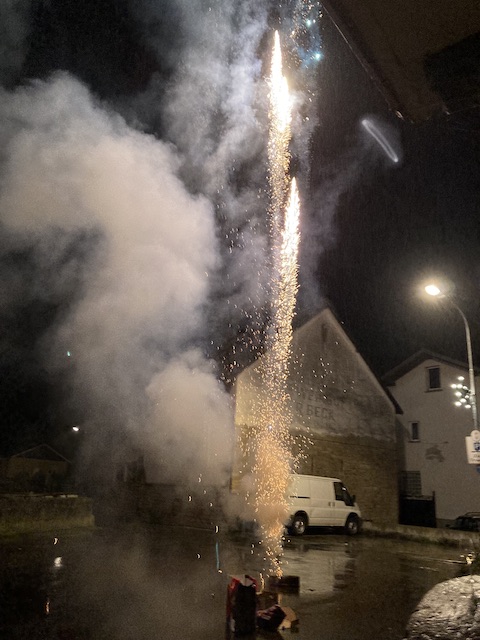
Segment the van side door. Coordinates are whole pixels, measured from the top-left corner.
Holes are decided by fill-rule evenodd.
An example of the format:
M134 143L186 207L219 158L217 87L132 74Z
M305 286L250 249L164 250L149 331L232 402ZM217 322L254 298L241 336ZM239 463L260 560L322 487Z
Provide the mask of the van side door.
M290 511L292 515L299 511L305 511L310 521L311 519L311 503L310 482L308 476L296 475L292 475L290 480L289 493Z
M311 507L310 524L314 526L333 526L332 519L334 511L335 497L332 481L327 478L316 477L312 477L310 481L311 499Z

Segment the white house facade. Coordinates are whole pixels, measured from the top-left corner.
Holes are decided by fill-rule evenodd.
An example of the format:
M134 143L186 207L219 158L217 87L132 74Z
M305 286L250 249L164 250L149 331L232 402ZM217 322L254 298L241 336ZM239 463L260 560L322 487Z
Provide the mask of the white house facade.
M460 390L451 387L460 384L468 386L468 369L467 365L427 351L421 351L402 363L386 375L384 379L391 393L404 412L398 416L400 438L403 443L403 457L400 461L400 471L403 478L403 493L412 496L435 496L437 522L440 526L469 511L480 511L480 467L467 461L466 438L473 430L472 410L464 407L468 402L463 402L461 407L454 405L462 399L454 394Z

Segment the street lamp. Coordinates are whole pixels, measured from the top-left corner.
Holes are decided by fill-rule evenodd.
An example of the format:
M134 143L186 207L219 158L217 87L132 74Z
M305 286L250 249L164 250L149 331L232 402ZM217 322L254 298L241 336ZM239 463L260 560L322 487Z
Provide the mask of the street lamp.
M452 299L435 284L432 283L425 286L426 293L432 296L447 300L458 312L461 316L464 323L466 339L469 374L470 396L469 401L471 405L474 426L474 430L478 432L478 422L476 398L475 383L475 378L473 364L470 328L468 322L464 313Z

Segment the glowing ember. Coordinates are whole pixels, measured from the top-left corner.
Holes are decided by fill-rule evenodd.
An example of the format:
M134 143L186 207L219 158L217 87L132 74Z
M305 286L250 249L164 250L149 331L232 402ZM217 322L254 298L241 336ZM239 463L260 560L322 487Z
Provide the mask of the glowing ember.
M270 215L273 253L272 268L272 314L266 338L266 352L260 363L261 385L264 391L259 397L257 411L258 420L255 442L255 459L253 467L255 482L255 506L256 518L260 526L263 547L270 572L278 576L282 574L280 563L284 525L288 510L287 491L289 476L293 465L290 429L292 420L287 385L287 381L291 358L292 323L297 290L299 229L299 200L295 180L292 181L289 202L285 207L288 179L290 127L290 101L286 80L283 76L279 37L276 32L270 81L269 177L271 193Z

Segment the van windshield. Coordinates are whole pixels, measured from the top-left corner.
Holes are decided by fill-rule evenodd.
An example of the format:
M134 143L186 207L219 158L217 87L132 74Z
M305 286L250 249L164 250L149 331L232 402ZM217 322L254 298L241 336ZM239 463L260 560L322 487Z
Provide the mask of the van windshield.
M348 506L354 506L354 501L352 497L343 483L339 482L334 482L335 496L336 500L342 501Z

